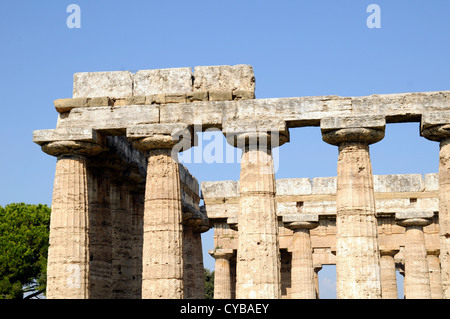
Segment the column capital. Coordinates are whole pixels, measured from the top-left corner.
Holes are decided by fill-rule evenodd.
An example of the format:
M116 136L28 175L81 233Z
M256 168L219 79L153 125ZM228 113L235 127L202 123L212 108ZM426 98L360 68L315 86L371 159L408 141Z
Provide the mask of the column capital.
M449 111L441 111L437 112L431 112L422 114L420 129L420 135L430 140L439 142L445 138L450 138L450 116Z
M186 150L193 146L194 146L195 137L191 126L183 123L159 123L157 124L142 124L127 128L126 135L129 139L133 141L133 145L138 149L144 151L148 151L154 149L172 149L177 152Z
M283 215L285 216L281 217L285 227L295 231L295 230L302 229L312 229L316 228L319 224L319 218L317 214L291 214L287 215Z
M398 225L406 227L411 226L426 226L430 224L431 224L432 220L430 219L434 216L433 212L399 212L395 214L395 219Z
M359 142L368 144L372 144L380 141L384 138L386 121L384 116L372 115L366 115L362 116L355 116L335 117L325 118L321 120L320 125L322 133L322 138L326 143L339 146L338 145L344 142Z
M242 149L246 147L259 146L262 150L265 145L268 149L280 146L289 141L289 132L285 120L237 120L235 121L228 121L223 123L222 130L226 138L227 142L231 145Z
M396 248L383 247L381 246L379 247L380 255L383 256L390 256L394 257L400 250Z
M188 226L193 227L193 231L196 233L202 233L207 231L211 228L209 224L209 220L207 216L190 205L182 207L182 221L184 225Z
M71 155L94 156L107 150L105 137L92 128L65 128L63 129L39 130L33 132L33 141L42 147L40 148L46 153L53 156Z
M218 259L230 259L233 255L234 257L234 251L233 249L229 249L215 248L217 249L209 250L208 251L208 252L213 258Z

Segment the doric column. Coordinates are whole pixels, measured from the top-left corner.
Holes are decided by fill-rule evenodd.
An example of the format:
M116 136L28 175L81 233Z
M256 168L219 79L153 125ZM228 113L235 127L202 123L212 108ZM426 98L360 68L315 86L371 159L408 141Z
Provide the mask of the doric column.
M450 299L450 115L448 111L438 112L423 114L421 122L421 135L430 140L435 141L440 143L439 160L439 225L440 247L440 255L441 273L443 293L443 298Z
M89 262L89 211L88 188L87 157L96 155L104 150L104 139L93 130L76 129L78 130L46 130L34 132L34 142L38 143L44 152L57 157L50 224L50 244L48 254L47 279L47 299L86 299L90 297L89 282L90 273Z
M185 124L151 124L138 126L127 129L127 137L133 140L133 145L138 149L147 153L148 158L143 227L143 255L142 284L142 298L147 299L165 298L170 299L183 299L183 232L180 181L179 169L177 154L182 148L191 146L191 132Z
M430 224L433 213L411 212L404 212L400 213L396 213L396 220L398 224L406 228L405 235L405 254L404 258L405 262L405 281L404 279L405 295L406 299L430 299L431 297L430 279L429 274L426 248L423 227Z
M132 225L131 202L129 188L127 183L117 184L119 183L112 183L110 189L111 210L112 228L112 299L128 299L132 298L132 287L130 287L133 281L132 279L133 271L132 248L133 241L132 232Z
M240 180L239 185L239 197L237 269L236 297L242 299L281 298L280 278L280 256L278 240L278 226L275 196L276 192L275 183L274 164L272 154L272 148L279 146L289 139L285 122L256 122L227 123L223 128L229 144L240 147L242 151Z
M316 299L316 287L312 254L312 248L310 234L310 229L316 228L318 225L318 215L306 214L300 214L296 215L284 215L283 220L285 227L293 230L292 243L291 281L291 299Z
M429 271L430 281L431 299L443 299L443 292L442 287L441 272L439 258L439 248L434 250L427 250L427 258Z
M314 299L320 299L319 281L319 272L322 268L322 265L318 264L319 265L314 265L314 278L315 282L316 298Z
M330 118L321 120L321 127L323 139L327 143L339 146L339 154L337 168L337 185L336 202L337 206L336 225L336 247L337 297L341 299L364 299L381 298L381 285L377 227L372 169L369 152L369 145L378 142L384 137L385 121L384 117L372 116Z
M230 259L234 254L232 249L216 249L208 251L211 256L215 259L214 282L214 299L231 299L232 291Z
M398 299L398 293L396 275L396 270L394 256L400 251L397 249L380 249L380 269L381 275L382 297L384 299Z

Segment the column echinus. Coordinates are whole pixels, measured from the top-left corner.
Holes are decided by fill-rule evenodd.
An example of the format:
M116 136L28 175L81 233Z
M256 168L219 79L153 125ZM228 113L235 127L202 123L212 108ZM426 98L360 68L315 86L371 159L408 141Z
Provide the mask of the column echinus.
M177 153L192 147L192 129L186 124L148 124L127 128L127 137L133 141L134 147L146 153L148 157L147 176L146 180L143 233L142 299L183 299L183 223L181 196L180 174Z
M439 142L440 149L439 154L439 225L440 247L440 253L439 257L441 266L441 274L443 293L443 298L450 299L450 115L448 111L432 112L423 114L421 120L421 135L429 140Z
M337 167L337 184L336 203L337 207L336 224L336 260L337 282L337 299L377 299L381 298L380 258L378 244L377 226L372 169L369 152L369 145L384 139L385 127L385 117L368 115L366 116L340 117L322 119L320 123L323 141L339 147L339 151Z
M282 216L285 227L293 230L292 243L291 282L291 299L316 299L316 289L315 274L313 262L312 249L310 234L310 229L316 228L319 224L318 214L291 214Z
M89 279L90 275L89 262L89 211L88 190L87 157L96 155L105 150L105 138L92 129L76 128L70 129L40 130L34 132L33 141L41 146L42 150L46 153L57 157L52 203L52 209L50 223L50 244L48 252L47 283L46 297L50 299L89 299Z
M225 122L222 128L228 143L242 150L240 179L239 184L238 245L236 267L236 298L241 299L276 299L281 297L280 280L280 258L278 238L278 226L275 196L276 192L274 162L272 149L282 145L289 140L288 130L284 121L247 120L249 121L241 121Z
M405 254L404 258L405 262L405 278L404 283L405 299L431 299L431 290L427 254L423 227L430 224L433 216L433 212L402 212L400 213L396 213L395 217L398 224L406 228L405 235Z

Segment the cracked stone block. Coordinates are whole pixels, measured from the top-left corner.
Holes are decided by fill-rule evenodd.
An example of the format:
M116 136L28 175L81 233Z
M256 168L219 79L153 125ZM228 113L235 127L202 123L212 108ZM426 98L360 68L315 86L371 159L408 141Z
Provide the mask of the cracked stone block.
M74 74L73 89L73 98L86 97L104 97L125 98L133 95L133 77L130 71L114 71L112 72L96 72L78 73Z
M255 78L253 68L249 65L223 65L221 66L198 66L194 68L194 91L229 91L240 90L255 92Z
M193 91L192 86L192 70L188 67L183 68L156 69L152 70L139 70L134 76L134 95L146 95L146 96L154 94L171 93L188 93Z

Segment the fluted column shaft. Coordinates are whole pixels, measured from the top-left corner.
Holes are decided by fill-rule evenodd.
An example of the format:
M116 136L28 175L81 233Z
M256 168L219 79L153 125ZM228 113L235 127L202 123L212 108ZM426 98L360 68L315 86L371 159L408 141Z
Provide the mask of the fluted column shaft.
M439 218L440 258L442 284L443 294L443 298L450 299L450 116L448 111L441 111L439 112L432 112L423 114L421 121L421 135L430 140L438 142L440 147L439 156Z
M407 219L402 219L397 221L398 224L406 228L405 233L405 278L404 282L406 299L431 299L431 290L426 248L423 227L429 224L429 220L422 218L409 218Z
M444 138L440 141L439 164L439 217L440 251L441 276L442 280L443 298L450 299L450 138Z
M375 214L375 206L372 171L368 144L355 142L343 143L339 147L339 155L337 171L337 214L336 221L337 235L336 240L337 258L337 286L338 298L381 298L381 280L380 276L377 225Z
M72 136L65 132L55 134L61 137L56 141L46 141L39 143L44 152L57 157L53 194L50 227L47 275L47 299L85 299L91 297L90 288L90 239L89 235L90 227L87 156L94 156L105 150L102 139L100 135L92 136L92 130L85 135L86 139L93 142L71 140ZM83 138L82 133L77 136Z
M148 157L147 175L146 180L143 224L142 281L142 299L184 299L183 287L184 278L183 269L183 220L181 202L181 191L179 165L177 157L177 153L192 146L191 136L192 132L186 124L146 124L127 128L127 137L133 140L134 147L146 153Z
M182 238L183 234L180 187L180 181L178 164L171 158L171 149L155 149L149 151L146 188L145 192L144 223L142 297L151 299L160 298L178 299L183 297L183 271Z
M128 299L132 298L132 289L130 285L132 282L133 269L132 252L132 228L131 201L127 183L119 184L113 183L110 188L112 227L112 298L121 299Z
M53 193L50 229L50 244L48 254L47 283L47 298L52 299L68 298L73 299L84 299L89 298L89 265L88 208L86 159L83 155L60 156L57 161Z
M386 250L388 251L381 250L380 253L381 257L380 258L381 278L382 294L382 299L398 299L398 292L396 276L396 272L394 256L398 251Z
M241 161L241 170L239 186L239 225L238 234L239 238L237 258L237 298L280 298L281 293L280 286L280 261L278 241L278 226L275 203L275 181L272 154L270 150L259 150L251 147L244 150Z
M381 281L377 226L372 169L368 145L380 141L384 136L385 118L366 116L368 117L321 120L321 126L324 142L339 146L339 152L337 168L336 219L336 260L337 282L337 298L342 299L381 299Z
M230 259L233 255L233 251L230 249L216 249L209 252L215 258L214 281L214 299L230 299L232 294L231 272Z
M441 272L439 258L439 250L435 250L431 251L427 251L427 258L429 271L430 281L431 299L443 299L443 293L441 277Z
M312 255L311 239L309 229L305 228L294 229L294 232L292 242L292 259L291 282L291 299L316 299L316 293Z

